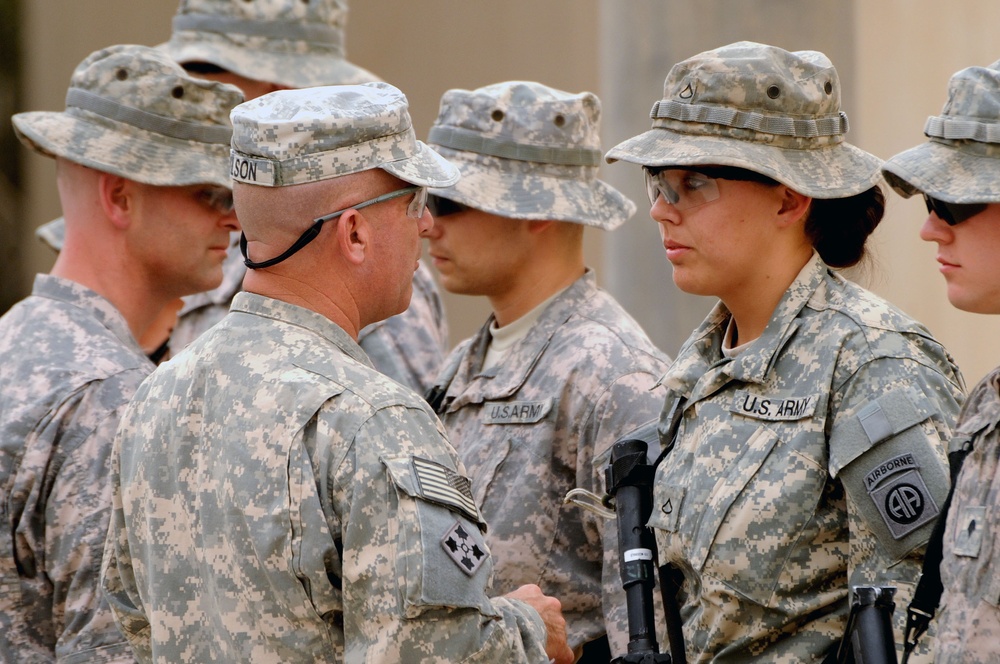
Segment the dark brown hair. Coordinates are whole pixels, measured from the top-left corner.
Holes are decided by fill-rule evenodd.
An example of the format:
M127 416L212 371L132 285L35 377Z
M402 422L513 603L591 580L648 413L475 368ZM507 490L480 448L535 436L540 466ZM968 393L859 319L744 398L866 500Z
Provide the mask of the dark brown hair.
M877 185L857 195L834 199L813 199L805 227L805 231L813 246L827 265L840 268L856 265L864 258L867 238L876 228L883 217L885 209L885 196L881 188Z

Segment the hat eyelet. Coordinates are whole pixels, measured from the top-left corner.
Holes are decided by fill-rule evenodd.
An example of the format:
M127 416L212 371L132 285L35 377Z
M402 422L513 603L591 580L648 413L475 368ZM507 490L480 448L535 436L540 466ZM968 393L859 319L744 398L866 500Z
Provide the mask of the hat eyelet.
M561 128L565 125L566 121L565 115L558 114L554 117L553 121L556 126Z
M766 94L769 98L774 99L778 98L780 95L780 88L776 85L772 85L767 88Z
M179 85L172 88L171 95L176 99L181 99L184 95L184 88Z
M825 85L824 86L824 90L827 95L831 94L833 90L833 85L831 81L826 81Z
M504 111L497 109L492 112L491 117L494 121L499 122L503 120L504 116Z
M116 71L116 77L119 81L123 81L127 79L129 75L127 70L121 68Z

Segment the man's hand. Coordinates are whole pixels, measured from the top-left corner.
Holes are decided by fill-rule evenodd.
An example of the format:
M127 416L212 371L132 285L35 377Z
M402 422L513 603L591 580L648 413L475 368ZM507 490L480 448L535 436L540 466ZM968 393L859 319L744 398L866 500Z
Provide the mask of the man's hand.
M567 642L566 633L566 623L561 611L561 604L558 599L544 595L537 585L529 584L520 587L506 596L522 601L533 607L540 615L546 628L547 637L546 652L554 664L573 664L575 656Z

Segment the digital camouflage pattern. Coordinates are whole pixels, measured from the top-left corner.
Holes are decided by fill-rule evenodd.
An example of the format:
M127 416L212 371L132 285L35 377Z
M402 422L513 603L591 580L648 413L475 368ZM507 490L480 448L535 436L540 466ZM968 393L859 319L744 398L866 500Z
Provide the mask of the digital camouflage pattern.
M356 84L379 80L374 74L347 61L345 33L348 11L345 0L182 0L175 16L170 40L159 47L180 63L207 62L250 79L296 88L340 84Z
M656 470L652 518L661 564L670 562L683 572L682 611L688 662L819 662L841 639L849 610L849 585L897 585L896 607L907 605L920 570L923 549L948 489L944 450L963 397L963 380L949 355L927 330L886 302L837 275L814 254L784 295L763 334L732 359L720 352L730 315L721 302L685 343L663 381L669 391L666 414L677 397L685 398L675 447ZM900 653L906 611L893 614ZM926 661L933 639L925 638L917 661ZM669 423L661 419L661 439Z
M463 469L440 424L422 398L376 372L348 334L318 313L252 294L239 293L228 317L145 381L123 418L113 457L114 508L103 568L104 586L117 619L140 660L176 662L545 662L545 629L535 611L519 601L486 597L493 566L483 536L485 525L468 488Z
M621 160L648 166L724 165L745 168L768 176L805 195L821 199L840 198L858 194L878 184L882 161L843 140L848 129L847 115L841 110L841 87L836 70L824 54L814 51L789 52L776 47L752 42L738 42L696 55L673 66L665 79L662 99L652 106L653 129L619 144L606 154L607 162Z
M886 181L905 198L921 192L950 203L1000 203L1000 60L987 67L968 67L951 76L948 88L948 97L940 116L929 116L923 131L930 141L891 157L883 167Z
M544 593L561 599L570 645L573 649L608 632L612 653L624 654L628 640L627 613L619 574L616 524L562 500L569 490L579 487L603 496L605 490L604 473L614 441L657 416L663 406L664 390L656 386L670 359L655 347L635 321L608 294L598 289L590 270L547 306L527 336L509 349L500 365L481 370L489 343L491 318L478 334L459 345L449 357L439 383L445 392L438 411L471 477L474 494L490 527L488 537L496 562L495 590L506 593L527 582L539 585Z
M428 390L441 366L448 346L448 327L439 289L429 269L421 262L413 277L413 294L408 308L402 313L362 328L358 341L377 370L422 394ZM223 284L214 290L186 297L177 324L170 336L171 351L175 354L179 352L209 328L223 319L228 312L231 300L241 289L246 269L239 248L239 233L234 233L227 257L223 264Z
M228 116L230 109L243 100L242 92L232 86L193 78L162 52L144 46L118 45L94 52L79 64L72 75L64 112L27 112L14 115L12 121L19 139L33 150L49 157L61 157L88 167L150 185L173 186L210 183L230 188L228 161L231 132Z
M410 184L431 187L450 186L459 180L459 173L455 167L415 138L406 97L397 88L385 83L369 83L364 85L319 87L300 90L280 90L241 104L233 110L232 173L234 180L258 186L286 186L328 179L379 167Z
M48 275L38 275L31 295L0 318L0 433L0 474L4 536L0 540L0 661L24 664L39 662L132 662L130 649L114 623L99 584L100 563L111 510L109 461L114 433L122 412L141 382L154 368L133 338L123 317L107 300L78 284Z
M940 611L937 618L938 649L936 661L942 664L951 664L995 661L1000 651L1000 515L997 510L1000 499L1000 367L985 377L970 394L959 419L951 449L957 449L968 442L973 448L964 460L947 517L941 575L944 589Z
M600 100L592 92L568 93L535 82L511 81L471 90L452 89L443 95L438 116L429 133L428 143L460 168L462 180L447 189L435 189L431 193L485 211L510 218L570 221L609 230L619 227L635 213L635 205L617 190L597 178L601 152L599 132L601 111Z

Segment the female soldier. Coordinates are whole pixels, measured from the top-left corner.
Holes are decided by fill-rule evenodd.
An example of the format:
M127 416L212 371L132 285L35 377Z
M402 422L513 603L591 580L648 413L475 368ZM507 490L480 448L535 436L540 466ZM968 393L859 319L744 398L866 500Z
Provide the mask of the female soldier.
M878 186L880 160L844 142L847 120L840 110L838 74L824 54L742 42L700 54L674 66L665 80L663 99L653 105L653 129L619 144L606 157L640 163L676 285L684 291L722 300L684 344L663 381L669 390L665 413L676 413L676 426L661 421L661 444L674 446L656 470L652 518L661 564L671 563L684 574L681 609L688 662L819 661L837 647L849 610L849 585L896 585L903 605L919 572L922 551L948 487L943 452L963 394L962 378L948 354L922 325L830 269L854 265L863 257L865 241L883 216L884 196Z
M937 262L946 281L948 300L960 310L990 314L1000 314L1000 101L1000 60L989 67L971 67L957 72L949 82L948 99L940 116L929 118L924 130L930 141L891 158L884 166L885 179L903 196L923 195L929 214L920 231L921 239L938 244ZM937 632L937 662L992 662L1000 660L1000 512L995 507L1000 504L1000 368L995 369L974 388L959 419L951 450L964 457L943 531L943 561L939 568L944 590Z

